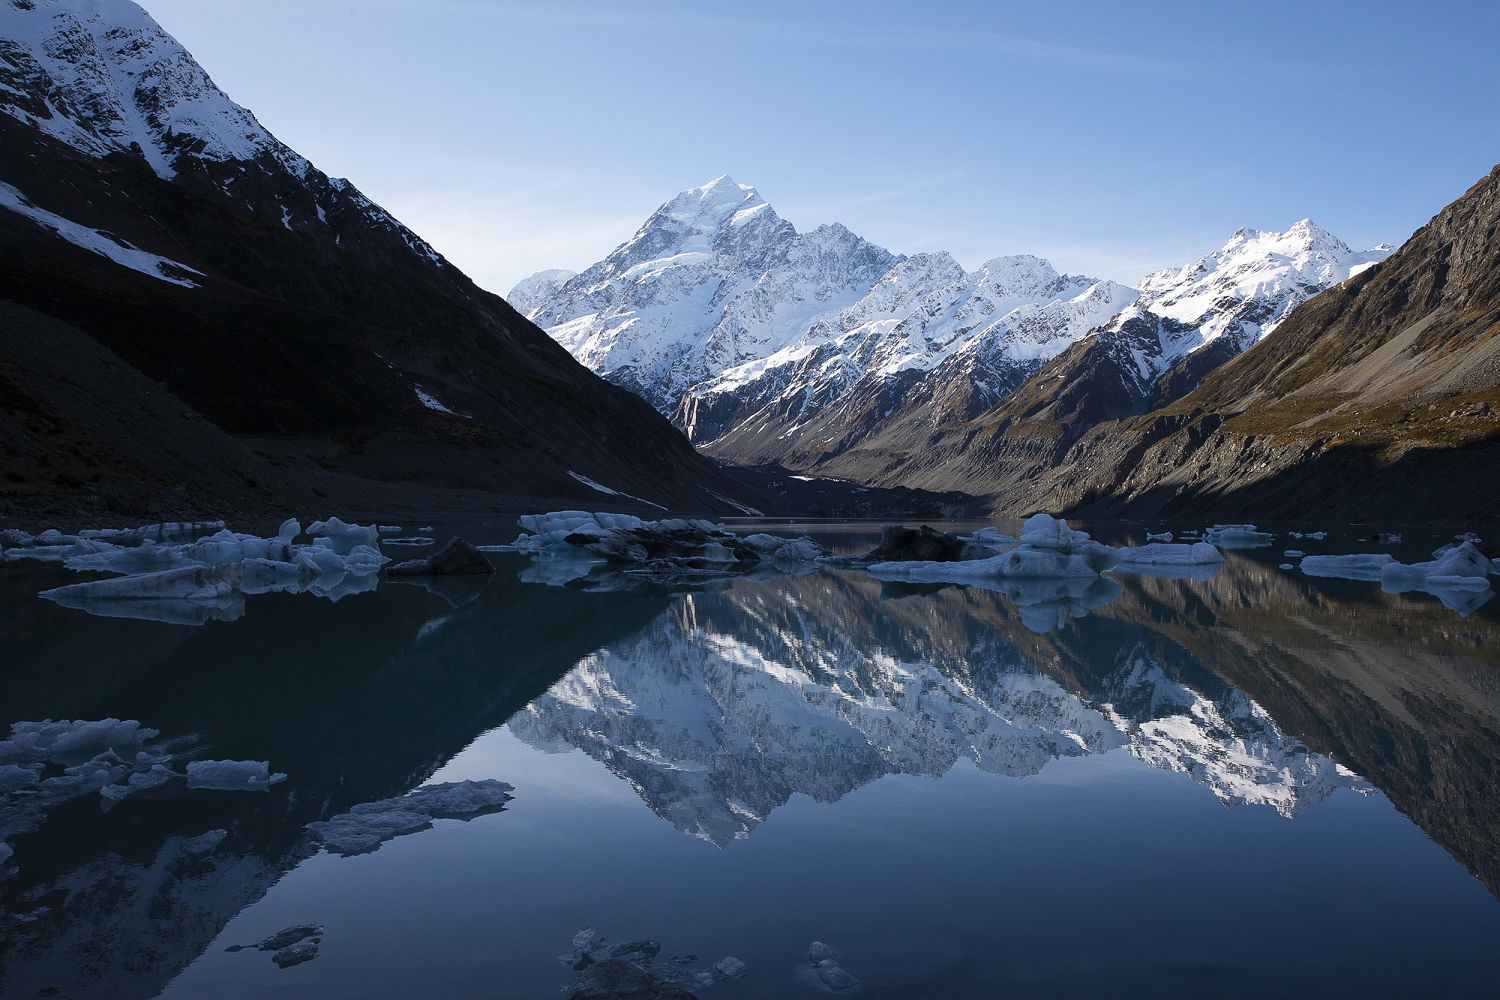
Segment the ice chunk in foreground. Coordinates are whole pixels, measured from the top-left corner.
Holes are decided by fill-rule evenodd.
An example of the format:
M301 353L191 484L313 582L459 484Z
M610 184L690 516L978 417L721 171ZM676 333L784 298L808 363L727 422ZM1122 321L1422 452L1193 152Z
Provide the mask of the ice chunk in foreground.
M193 789L206 789L236 791L267 790L270 786L286 780L286 773L270 773L268 761L226 761L192 761L187 764L188 788Z
M0 743L0 762L36 762L65 759L71 756L92 755L107 749L121 751L136 747L160 734L157 730L142 727L138 721L110 718L96 721L68 721L18 722L12 725L10 738Z
M308 830L332 852L348 856L374 851L385 841L430 827L433 819L446 818L467 820L498 811L512 796L513 786L493 779L454 782L420 787L405 795L390 799L356 805L347 812L323 821L308 824Z

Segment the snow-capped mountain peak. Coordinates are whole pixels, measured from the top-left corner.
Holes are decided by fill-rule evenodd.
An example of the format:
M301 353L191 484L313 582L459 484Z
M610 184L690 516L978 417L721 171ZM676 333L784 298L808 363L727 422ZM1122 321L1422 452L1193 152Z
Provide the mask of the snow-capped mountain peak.
M95 154L116 150L139 150L162 178L172 178L180 154L216 160L252 160L267 153L298 177L311 168L307 161L274 138L250 112L223 94L193 57L139 6L129 0L36 0L0 5L0 79L14 73L31 86L9 88L0 98L10 112L69 144ZM45 94L39 102L25 97L40 90Z
M1155 271L1140 282L1140 298L1135 307L1178 325L1179 331L1194 330L1193 336L1175 336L1172 345L1164 345L1163 363L1170 364L1189 353L1227 336L1238 353L1275 330L1291 311L1327 287L1344 281L1388 257L1392 247L1384 245L1356 253L1340 239L1311 219L1301 219L1281 233L1241 228L1220 247L1192 264ZM1140 313L1118 317L1109 327L1117 328Z

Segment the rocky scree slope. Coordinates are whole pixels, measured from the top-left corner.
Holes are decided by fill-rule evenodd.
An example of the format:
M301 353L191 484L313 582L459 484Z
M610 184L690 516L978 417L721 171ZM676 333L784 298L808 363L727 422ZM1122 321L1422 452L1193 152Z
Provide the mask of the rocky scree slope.
M495 295L485 292L347 181L325 176L222 93L187 51L128 0L8 0L0 5L0 240L8 265L0 279L5 309L0 374L6 388L0 423L6 502L15 510L94 505L142 514L161 507L265 506L316 499L376 508L397 493L432 508L457 497L482 506L503 495L593 500L605 497L569 473L666 506L729 511L717 497L736 488L647 405L592 375ZM39 365L23 344L63 331L78 363ZM111 415L85 400L118 392L113 371L140 391L131 409ZM79 393L67 369L92 379ZM180 445L189 424L196 449Z

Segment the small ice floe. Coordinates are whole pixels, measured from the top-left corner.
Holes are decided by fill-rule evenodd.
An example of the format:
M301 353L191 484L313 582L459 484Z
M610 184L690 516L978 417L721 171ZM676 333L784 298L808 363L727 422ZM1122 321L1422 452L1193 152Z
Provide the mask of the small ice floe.
M1278 568L1282 570L1294 570L1296 567L1291 563L1283 563L1279 564Z
M1161 533L1155 533L1147 532L1146 536L1148 541L1156 541L1169 543L1173 541L1173 533L1169 531Z
M640 939L612 945L590 927L576 933L572 939L572 951L558 956L560 963L579 973L566 992L570 1000L613 1000L624 997L655 998L659 1000L692 1000L688 990L711 986L725 980L744 978L747 968L745 963L733 956L725 956L708 969L699 968L697 955L674 956L664 969L653 967L662 949L661 941L653 939Z
M1377 541L1384 544L1398 544L1402 542L1404 536L1400 533L1379 532L1375 534Z
M1302 558L1307 554L1304 551L1295 549L1288 549L1283 552L1283 557L1287 559Z
M1383 568L1396 561L1388 552L1374 554L1320 555L1308 556L1302 559L1300 565L1301 572L1309 576L1375 582L1381 581Z
M204 760L188 762L187 769L188 788L233 791L266 791L273 785L285 781L288 776L284 773L271 773L268 761L220 761Z
M1140 546L1123 547L1119 549L1120 557L1119 572L1162 578L1202 580L1212 579L1223 565L1224 559L1218 548L1207 542L1184 543L1155 542Z
M1246 549L1267 546L1274 540L1274 535L1261 531L1254 524L1215 524L1204 533L1203 540L1220 548L1237 549Z
M513 785L492 779L423 786L396 798L359 804L348 811L325 820L308 824L308 831L332 853L349 856L371 852L390 839L430 828L435 819L468 820L499 811L512 797Z
M401 526L391 525L377 525L377 532L382 535L399 535L403 530Z
M211 853L229 836L226 829L214 829L192 838L185 839L181 845L184 853L191 856L203 856Z
M822 991L839 995L854 993L860 990L861 982L840 965L841 956L835 948L820 941L813 941L809 947L806 967L799 971L799 976L812 986Z
M411 536L405 537L386 538L382 540L385 545L408 546L418 547L423 546L429 546L435 544L435 538L426 536Z
M316 958L324 931L323 924L304 924L286 928L253 945L229 945L225 950L231 952L250 950L273 952L271 959L280 968L284 969Z
M733 979L742 978L746 971L746 963L733 956L726 956L714 965L714 971L723 979Z

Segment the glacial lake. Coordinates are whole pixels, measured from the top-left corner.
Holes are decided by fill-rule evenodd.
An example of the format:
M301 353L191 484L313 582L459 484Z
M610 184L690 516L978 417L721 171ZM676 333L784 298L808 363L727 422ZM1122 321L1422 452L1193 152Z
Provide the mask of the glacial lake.
M664 587L613 574L541 571L522 555L493 553L494 578L394 582L332 602L306 594L250 596L236 612L197 626L93 615L38 599L38 592L79 578L59 565L0 563L0 723L126 719L154 732L137 749L174 760L261 760L288 778L261 791L190 788L177 779L111 801L92 793L40 808L21 791L0 798L0 837L13 851L0 878L0 997L565 997L580 943L600 954L626 942L659 941L653 971L711 999L830 996L807 956L822 941L864 998L1241 996L1492 997L1500 986L1500 602L1480 595L1451 608L1427 593L1385 594L1378 583L1306 577L1282 553L1388 552L1419 560L1453 533L1409 529L1399 544L1377 544L1369 527L1327 526L1322 541L1277 534L1272 546L1233 552L1207 580L1108 574L1106 584L1069 591L888 584L852 568ZM504 808L406 833L349 856L319 846L307 826L428 784L497 778L515 787ZM294 925L320 926L316 958L282 968L256 943ZM781 525L849 553L871 547L874 525ZM503 521L438 528L482 544L510 541L516 530ZM1109 544L1146 541L1141 525L1083 525ZM730 956L745 964L738 979L715 971Z

